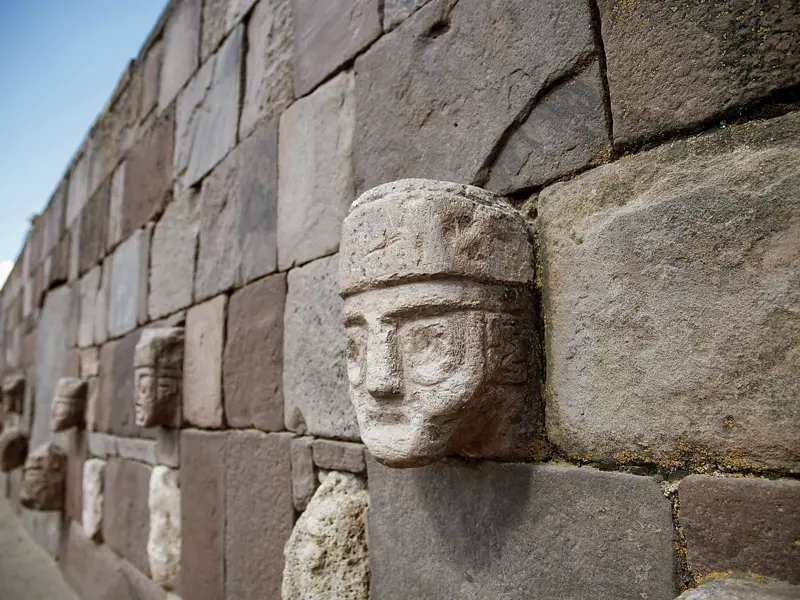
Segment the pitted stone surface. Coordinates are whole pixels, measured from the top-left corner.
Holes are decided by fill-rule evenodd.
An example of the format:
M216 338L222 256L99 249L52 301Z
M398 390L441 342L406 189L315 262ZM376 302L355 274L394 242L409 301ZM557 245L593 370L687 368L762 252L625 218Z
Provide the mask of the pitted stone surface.
M222 360L226 305L227 297L223 295L188 309L186 321L183 378L183 419L196 427L211 428L223 427L222 374Z
M420 8L426 4L429 0L384 0L383 11L383 25L384 31L388 31L398 26Z
M167 589L172 589L175 585L180 567L181 542L180 531L181 518L180 513L180 491L178 485L178 473L164 466L155 466L152 471L149 488L149 498L150 522L147 546L151 575L154 582Z
M152 226L144 229L139 229L116 249L112 258L109 291L108 322L108 334L112 337L120 336L136 328L138 316L146 311L148 260L150 237Z
M204 0L203 5L203 21L201 45L201 62L205 61L207 57L215 51L225 36L239 23L257 0Z
M164 30L163 39L163 53L158 101L158 106L161 111L170 104L187 81L197 69L199 62L198 52L203 0L178 0L173 6L173 11L168 20Z
M332 471L327 476L298 520L284 549L285 565L282 592L282 600L303 600L311 598L335 598L343 600L368 600L370 576L365 524L369 495L363 482L353 475Z
M84 461L82 483L82 526L84 535L90 539L97 539L101 538L104 507L104 482L106 461L96 458L92 458Z
M147 547L150 514L148 504L148 492L152 468L137 462L115 458L110 458L107 463L105 471L104 502L104 509L102 530L103 538L110 548L132 563L138 570L146 575L150 575Z
M752 579L727 577L722 579L717 579L685 592L675 600L800 600L800 586L788 585L782 582L771 581L767 582L759 581Z

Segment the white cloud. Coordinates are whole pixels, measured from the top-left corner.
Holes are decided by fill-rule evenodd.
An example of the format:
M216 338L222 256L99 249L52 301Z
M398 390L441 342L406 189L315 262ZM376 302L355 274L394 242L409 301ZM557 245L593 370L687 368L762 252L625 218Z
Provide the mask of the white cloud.
M0 288L4 284L14 265L14 262L11 260L4 260L0 262Z

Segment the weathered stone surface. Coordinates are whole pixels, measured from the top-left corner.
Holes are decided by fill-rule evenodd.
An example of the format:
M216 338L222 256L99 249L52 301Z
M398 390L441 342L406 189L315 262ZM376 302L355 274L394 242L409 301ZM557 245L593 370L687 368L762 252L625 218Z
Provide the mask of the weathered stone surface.
M251 133L258 122L265 119L275 120L294 99L292 77L293 56L291 0L262 0L256 4L247 24L246 80L244 84L242 111L239 126L239 139L244 139Z
M59 554L59 546L62 534L64 524L62 512L56 511L52 511L42 512L38 510L29 510L23 507L19 507L18 516L21 523L33 539L33 541L37 544L55 560Z
M183 377L183 417L185 421L198 427L209 428L218 428L224 425L222 393L222 359L227 296L221 295L202 304L196 305L187 311L185 335L185 343Z
M92 432L87 433L87 446L89 455L94 457L105 458L118 455L116 442L117 438L111 435L102 433Z
M71 242L69 250L67 276L67 280L71 282L75 281L79 275L80 254L81 240L80 236L81 230L79 221L77 217L74 223L69 227Z
M786 479L776 480L708 477L693 475L682 480L679 486L680 520L686 534L688 567L701 574L732 570L749 572L775 577L796 584L800 583L800 548L797 542L800 537L800 482Z
M313 442L313 459L317 467L328 470L343 471L354 473L363 473L367 470L364 455L364 446L360 444L319 439Z
M280 274L253 283L233 294L229 302L223 370L223 377L226 420L231 427L250 427L270 431L278 431L284 429L282 379L283 361L283 321L286 291L286 275Z
M284 353L283 384L285 425L290 431L337 438L358 439L358 428L353 407L349 399L346 366L345 330L341 323L342 300L339 295L337 282L338 256L331 256L291 270L288 275L288 288L284 321Z
M150 236L152 225L147 228L138 230L117 248L112 258L109 292L108 323L108 334L112 337L120 336L136 328L138 316L146 306L148 258ZM144 296L144 308L141 304Z
M225 573L225 523L226 513L225 502L227 433L214 433L183 429L181 436L181 472L180 476L181 498L181 572L179 588L183 598L201 600L215 600L225 597L224 581ZM264 506L263 500L259 500L258 506Z
M282 550L291 533L294 519L292 491L290 447L291 434L265 434L254 431L229 432L225 487L226 493L225 508L226 522L225 531L226 597L244 600L255 600L261 598L278 598L283 570Z
M614 0L600 0L599 4L614 126L614 144L625 145L670 132L695 126L716 117L720 117L766 97L783 88L800 83L800 58L790 50L800 42L800 7L791 2L755 3L745 0L733 0L719 10L710 10L707 5L684 1L667 5L657 0L641 1L634 6Z
M158 106L159 85L164 44L162 40L158 40L148 49L144 59L142 75L142 95L139 119L143 120Z
M93 331L94 343L97 345L105 343L108 338L108 323L109 311L108 311L110 296L112 266L113 264L113 255L109 255L103 261L101 277L96 299L94 306L94 318Z
M90 163L89 158L85 152L82 152L78 158L74 161L70 169L68 184L66 206L66 227L71 227L76 220L84 206L88 202L90 193Z
M149 523L148 491L152 468L141 463L110 457L105 468L104 507L102 531L104 540L109 547L128 560L140 571L149 576L150 572L147 550Z
M123 458L152 465L157 464L156 453L156 441L136 438L120 437L116 440L117 455Z
M532 3L522 0L505 0L488 4L480 0L435 0L422 8L398 30L380 39L365 53L356 59L356 103L355 168L357 187L360 192L381 183L404 177L428 177L465 183L485 180L493 155L512 127L528 114L535 99L595 52L589 4L564 0L551 3Z
M339 67L366 47L382 33L378 0L344 0L334 3L321 4L312 0L292 0L292 15L294 26L294 88L296 97L302 97L324 80Z
M99 348L95 347L91 347L80 350L79 355L79 368L77 376L86 379L93 377L97 377L99 374Z
M772 581L767 582L751 579L726 577L721 579L715 579L694 589L688 590L679 596L677 600L797 600L800 596L800 587Z
M170 108L158 119L129 152L126 161L124 180L124 201L122 205L121 228L121 237L125 239L141 226L163 212L171 198L173 169L173 150L175 131L175 122L174 109Z
M4 429L0 437L0 471L6 473L15 469L22 467L27 457L28 449L28 441L26 437L16 429Z
M177 0L164 28L163 41L163 53L158 100L158 106L161 111L170 104L184 85L194 73L199 64L198 52L202 13L202 0Z
M448 460L420 469L392 470L370 460L367 465L370 491L369 540L372 597L387 600L396 598L537 599L565 598L672 599L677 595L674 565L671 507L653 478L567 467L477 463Z
M159 426L180 428L181 422L182 375L184 356L184 327L150 327L143 331L135 349L133 366L134 370L135 386L134 400L135 404L136 424L141 427L154 427Z
M51 428L53 432L60 432L73 427L78 427L84 425L87 393L87 385L86 381L76 377L63 377L58 380L51 407Z
M217 53L208 60L195 74L178 96L176 108L176 129L174 155L174 172L178 191L194 185L236 145L237 126L239 107L240 71L244 26L239 26L230 34Z
M85 433L83 429L72 428L72 430L55 436L56 441L66 449L67 457L67 464L65 486L65 497L64 516L65 520L81 522L83 507L83 470L84 464L88 457L87 444Z
M60 240L65 228L65 211L68 182L63 179L58 185L50 199L44 214L44 235L42 253L46 255L53 251L56 247Z
M181 502L178 481L178 473L164 466L156 466L152 471L149 489L149 497L150 523L147 550L153 582L167 589L173 589L180 569L181 542L180 531L181 518L180 513Z
M192 302L196 248L199 225L199 203L197 191L190 188L169 204L154 229L151 251L150 268L150 280L148 302L148 313L151 319L157 319L189 306Z
M785 308L798 301L798 235L800 224L800 175L798 146L800 117L797 113L768 121L758 121L674 143L592 171L575 181L546 188L539 197L548 351L548 436L567 452L592 456L596 459L679 464L683 462L717 462L723 465L800 468L800 452L795 433L800 427L794 399L800 396L797 344L798 316Z
M155 453L156 463L175 468L180 466L180 429L158 428L156 435L156 446Z
M303 512L317 488L319 483L316 475L313 461L312 448L314 439L309 437L300 437L291 439L291 461L293 500L296 511Z
M65 499L67 459L66 453L59 447L51 442L41 445L33 450L26 459L23 467L19 501L24 508L37 511L60 511L64 506Z
M112 175L109 194L108 221L106 229L106 247L109 251L115 247L122 239L122 224L126 168L127 162L123 161L115 170Z
M336 251L341 231L341 223L355 197L353 174L353 134L355 125L354 80L353 71L346 71L322 86L311 95L296 102L281 116L279 142L278 244L280 269L287 269L295 264L301 264Z
M352 600L367 600L369 596L370 575L365 524L369 495L363 482L354 476L333 471L329 473L300 517L285 548L285 566L281 597L285 600L299 600L305 598L338 598Z
M80 303L77 339L79 347L84 348L94 345L94 331L96 319L97 302L100 286L102 274L102 268L98 266L92 269L81 278L78 285L80 297Z
M195 280L195 300L203 299L277 270L277 215L278 193L277 144L277 122L268 122L263 124L246 140L240 144L203 182L200 200L201 220L199 250Z
M203 26L201 44L201 59L202 63L215 51L225 36L240 22L257 0L204 0L203 5Z
M81 212L79 219L80 234L79 265L79 273L83 274L103 258L106 246L106 229L108 222L108 214L111 184L111 180L107 180L93 195Z
M54 287L66 281L68 277L70 249L71 245L71 234L67 232L56 246L51 259L50 278L50 288Z
M420 8L426 4L429 0L384 0L383 11L383 25L384 31L388 31L398 26Z
M82 526L84 535L90 539L100 539L102 532L102 524L104 508L104 481L106 461L94 457L85 461L83 467L82 490Z

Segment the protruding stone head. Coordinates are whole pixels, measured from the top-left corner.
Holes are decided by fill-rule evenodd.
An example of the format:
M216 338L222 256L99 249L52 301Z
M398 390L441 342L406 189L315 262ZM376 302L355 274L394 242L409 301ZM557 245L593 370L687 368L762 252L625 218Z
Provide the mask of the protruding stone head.
M23 374L13 374L5 377L2 384L2 392L5 411L9 413L22 413L24 403L25 385L26 380Z
M15 429L11 429L3 432L0 436L0 471L4 472L8 472L23 466L27 456L28 446L28 440L22 433Z
M81 427L85 421L85 416L87 392L87 383L83 379L66 377L58 380L51 408L51 429L55 432L63 431L72 427Z
M180 427L180 417L182 373L184 337L182 327L147 329L143 331L135 349L134 359L135 395L135 406L136 424L141 427Z
M23 469L20 491L20 502L24 507L32 510L45 511L61 510L64 505L67 458L63 450L53 443L48 443L37 448L27 457Z
M340 251L340 290L344 301L344 322L348 339L348 377L363 441L377 460L391 467L423 466L451 454L488 458L525 458L542 410L533 401L532 349L536 346L533 303L534 249L531 233L523 217L493 194L470 186L434 181L409 179L380 186L363 194L353 205L344 223Z

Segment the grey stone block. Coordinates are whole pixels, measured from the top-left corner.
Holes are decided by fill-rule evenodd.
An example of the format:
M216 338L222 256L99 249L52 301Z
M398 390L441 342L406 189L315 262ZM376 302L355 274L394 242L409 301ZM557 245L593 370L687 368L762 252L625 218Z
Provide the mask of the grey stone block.
M158 427L156 437L156 447L155 451L157 464L168 466L177 469L180 465L180 430Z
M168 106L175 98L181 89L197 69L199 62L198 50L202 12L202 0L177 0L173 5L173 9L164 28L163 39L163 52L158 101L158 106L161 111Z
M201 45L201 62L205 62L206 58L214 52L227 34L241 21L257 0L204 0L203 5L203 21Z
M309 437L299 437L291 440L291 458L292 480L293 500L295 508L299 513L305 509L319 484L313 462L312 447L314 439Z
M224 423L222 392L222 359L227 297L222 295L188 309L186 320L183 377L183 419L194 426L205 428L220 428Z
M100 288L102 269L98 266L86 273L79 282L78 286L80 297L80 303L78 329L78 345L82 348L86 348L94 345L94 328L96 317L95 313L98 294Z
M131 331L136 328L138 317L146 305L148 257L152 225L146 228L138 230L119 246L113 254L109 287L108 331L109 337L117 337Z
M156 441L136 438L119 437L116 441L117 454L122 458L152 465L158 464L156 456Z
M797 600L800 596L800 586L789 585L782 582L770 581L761 581L755 578L749 579L742 577L728 577L720 579L716 579L683 593L675 600Z
M343 471L354 473L365 473L366 467L364 454L365 450L363 445L355 443L318 439L313 442L313 460L317 467L328 470Z
M70 169L67 192L66 209L66 226L70 227L74 224L82 209L89 200L90 192L89 188L90 184L90 162L85 152L82 152L73 163Z
M420 8L426 4L429 0L384 0L383 9L383 25L384 31L388 31L398 26Z
M148 499L149 481L152 471L151 467L135 462L111 457L107 463L105 471L103 527L103 538L110 548L133 563L139 571L149 576L149 561L146 548L149 528L149 516Z
M127 162L123 161L114 171L111 179L110 194L108 212L108 223L106 229L107 236L106 241L106 246L107 250L113 249L122 239L122 222L126 167Z

